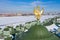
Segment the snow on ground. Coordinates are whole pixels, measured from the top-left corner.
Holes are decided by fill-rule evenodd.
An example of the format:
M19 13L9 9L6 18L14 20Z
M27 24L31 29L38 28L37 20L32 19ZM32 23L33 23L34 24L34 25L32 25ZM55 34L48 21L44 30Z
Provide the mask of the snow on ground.
M5 39L0 39L0 40L4 40Z
M45 27L49 30L47 31L54 31L55 28L57 31L58 27L54 24L53 24L49 26L47 26Z
M3 28L8 25L11 25L15 27L16 25L20 24L24 24L26 22L32 21L36 20L35 16L16 16L12 17L0 17L0 27ZM55 17L57 15L51 16L53 15L42 15L41 19L39 20L42 22L46 19ZM56 27L54 26L52 27L48 27L51 28Z

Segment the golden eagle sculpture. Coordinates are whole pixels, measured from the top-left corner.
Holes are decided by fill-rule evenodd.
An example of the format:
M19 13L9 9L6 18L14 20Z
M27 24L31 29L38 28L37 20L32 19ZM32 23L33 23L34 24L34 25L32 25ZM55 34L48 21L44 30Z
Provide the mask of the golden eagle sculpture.
M34 8L34 13L37 20L39 20L42 15L44 11L43 7L41 11L39 6L38 6Z

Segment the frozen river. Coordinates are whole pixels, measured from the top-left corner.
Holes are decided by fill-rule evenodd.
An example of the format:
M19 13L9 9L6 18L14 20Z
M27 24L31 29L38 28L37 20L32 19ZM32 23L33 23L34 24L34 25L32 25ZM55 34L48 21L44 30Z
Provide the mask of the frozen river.
M16 16L12 17L0 17L0 27L3 28L8 25L14 25L15 26L19 24L25 24L23 23L31 21L36 20L35 16ZM45 20L46 19L51 18L56 16L57 15L51 16L53 15L42 15L41 19L40 20L41 22Z

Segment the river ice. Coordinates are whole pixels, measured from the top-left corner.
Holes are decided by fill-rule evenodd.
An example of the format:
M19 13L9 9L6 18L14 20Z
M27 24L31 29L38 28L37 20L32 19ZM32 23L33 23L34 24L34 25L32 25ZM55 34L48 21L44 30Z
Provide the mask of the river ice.
M36 20L35 16L15 16L13 17L0 17L0 27L3 28L8 25L11 25L15 27L16 25L21 24L25 24L23 23L31 21ZM42 22L46 19L55 17L57 15L51 16L53 15L42 15L41 19L39 20ZM49 30L55 27L55 28L57 27L53 25L53 27L48 27L47 29Z

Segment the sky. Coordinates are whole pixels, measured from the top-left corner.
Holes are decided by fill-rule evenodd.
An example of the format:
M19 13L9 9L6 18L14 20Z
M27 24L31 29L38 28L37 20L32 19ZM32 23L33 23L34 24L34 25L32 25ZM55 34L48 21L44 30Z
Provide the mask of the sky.
M14 12L12 13L17 12L33 12L34 6L35 8L38 4L42 10L43 7L46 13L47 12L60 12L60 0L0 0L0 13L9 12Z

